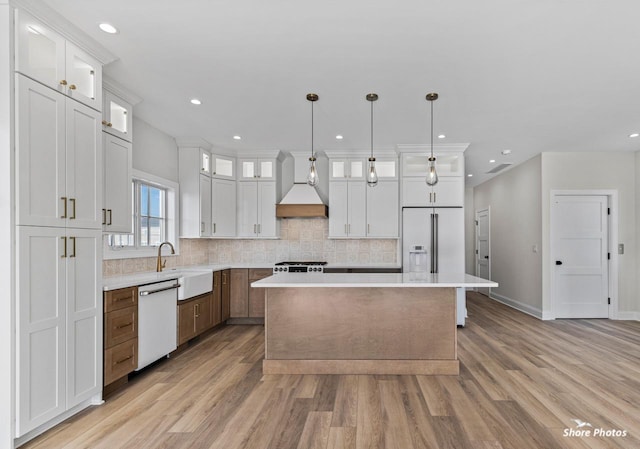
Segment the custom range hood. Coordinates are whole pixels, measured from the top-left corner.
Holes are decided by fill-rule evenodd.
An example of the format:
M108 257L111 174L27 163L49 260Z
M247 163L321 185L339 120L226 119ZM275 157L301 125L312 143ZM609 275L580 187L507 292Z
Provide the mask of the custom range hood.
M328 218L328 207L321 197L323 188L320 184L325 184L328 173L328 166L326 159L320 156L316 162L320 169L320 173L321 179L317 189L307 184L306 180L309 167L309 158L308 154L298 154L292 153L294 165L294 181L293 185L283 198L281 202L276 205L276 217L281 218L313 218L315 217ZM322 178L324 176L324 183Z

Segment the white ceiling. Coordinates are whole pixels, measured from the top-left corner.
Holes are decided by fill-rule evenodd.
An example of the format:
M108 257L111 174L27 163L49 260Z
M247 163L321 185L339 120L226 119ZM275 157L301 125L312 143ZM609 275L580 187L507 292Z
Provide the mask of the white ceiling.
M636 0L393 0L179 0L112 0L106 1L44 0L49 5L121 58L105 68L105 73L145 99L135 108L135 115L175 137L201 137L220 148L310 150L310 106L305 97L311 91L321 97L315 105L315 148L320 149L369 149L369 105L364 96L373 91L381 97L375 104L375 149L392 149L397 144L425 144L429 142L429 105L424 94L434 91L441 95L435 105L435 133L448 136L435 143L470 143L467 153L468 186L489 179L490 161L520 163L543 151L631 151L640 149L640 138L630 140L629 133L640 132L640 26L640 3ZM97 24L106 21L116 26L121 33L111 36L99 31ZM193 96L203 100L200 107L188 103ZM501 156L503 149L513 150L511 156ZM231 139L236 134L242 136L241 142ZM342 141L335 140L337 134L345 135Z

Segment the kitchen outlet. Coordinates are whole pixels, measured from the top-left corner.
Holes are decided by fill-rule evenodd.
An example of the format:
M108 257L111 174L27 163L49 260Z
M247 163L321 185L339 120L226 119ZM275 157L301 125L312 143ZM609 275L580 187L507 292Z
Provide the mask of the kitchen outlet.
M623 253L624 255L624 244L618 244L618 254L622 255Z

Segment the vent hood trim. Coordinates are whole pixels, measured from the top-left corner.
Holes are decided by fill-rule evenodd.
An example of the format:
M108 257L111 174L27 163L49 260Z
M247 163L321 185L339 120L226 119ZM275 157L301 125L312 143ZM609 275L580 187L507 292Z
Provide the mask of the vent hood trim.
M276 207L276 217L281 218L312 218L316 217L323 218L328 218L328 207L323 202L315 188L305 183L294 183L292 187L282 200Z

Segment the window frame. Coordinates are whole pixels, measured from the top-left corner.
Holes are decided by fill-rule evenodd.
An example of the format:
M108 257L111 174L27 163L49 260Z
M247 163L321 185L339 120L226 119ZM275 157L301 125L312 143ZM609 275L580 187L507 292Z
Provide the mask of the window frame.
M157 257L157 246L140 246L140 237L139 233L140 225L140 196L136 185L133 181L138 181L165 190L165 212L166 240L172 243L178 256L179 252L179 228L178 224L179 214L179 206L178 202L179 194L179 187L178 183L138 170L132 169L132 180L134 191L134 197L132 215L134 230L134 240L135 246L113 247L109 245L110 233L103 234L103 260L149 257Z

